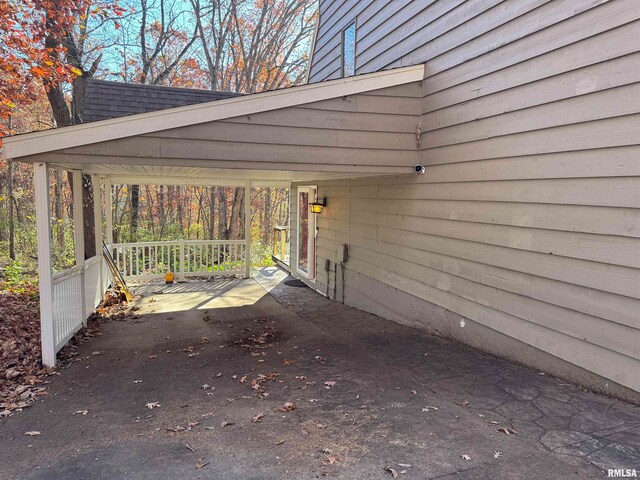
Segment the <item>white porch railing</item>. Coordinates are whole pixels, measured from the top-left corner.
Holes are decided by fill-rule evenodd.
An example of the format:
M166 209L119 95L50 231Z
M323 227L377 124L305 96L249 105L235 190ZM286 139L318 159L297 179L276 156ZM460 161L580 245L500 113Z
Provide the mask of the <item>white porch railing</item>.
M84 267L76 267L54 274L52 279L53 323L54 342L55 352L60 350L84 324L86 320L101 301L110 281L108 269L102 265L102 256L95 256L86 261ZM85 295L85 300L83 305L83 288Z
M165 273L170 272L174 273L179 280L188 277L220 276L243 275L246 271L246 240L205 240L188 241L180 240L178 241L121 243L111 245L110 249L115 263L126 280L138 280L164 278Z

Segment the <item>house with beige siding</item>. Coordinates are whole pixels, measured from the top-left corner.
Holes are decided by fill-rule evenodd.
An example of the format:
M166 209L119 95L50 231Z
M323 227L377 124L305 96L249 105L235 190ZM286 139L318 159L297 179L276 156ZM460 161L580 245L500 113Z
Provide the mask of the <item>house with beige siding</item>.
M44 355L49 364L66 335L53 336L60 318L55 276L48 259L47 170L51 165L94 176L94 185L108 186L115 182L239 185L249 188L260 185L291 186L290 273L329 298L397 321L413 325L607 393L637 399L640 394L640 11L635 0L512 0L438 0L321 0L308 74L308 85L112 119L5 139L7 157L34 163L40 200L38 204ZM88 307L85 291L100 291L85 274L82 292L83 313ZM321 213L312 213L310 203L324 203ZM240 253L247 257L251 247L247 239ZM96 224L103 222L98 208Z

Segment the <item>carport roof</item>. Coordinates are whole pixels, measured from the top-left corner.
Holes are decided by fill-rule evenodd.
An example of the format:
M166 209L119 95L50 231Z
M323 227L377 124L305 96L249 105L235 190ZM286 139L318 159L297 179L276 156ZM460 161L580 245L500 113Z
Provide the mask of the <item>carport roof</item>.
M231 98L241 96L240 93L160 86L152 85L127 83L88 78L86 82L84 97L80 107L82 122L86 123L161 110Z
M424 65L409 67L256 94L239 96L208 102L4 138L6 157L17 161L42 162L95 174L117 176L124 182L130 179L142 183L142 177L155 181L209 178L243 180L258 178L291 182L309 179L359 177L408 173L418 158L415 136L421 113L420 83L423 77Z

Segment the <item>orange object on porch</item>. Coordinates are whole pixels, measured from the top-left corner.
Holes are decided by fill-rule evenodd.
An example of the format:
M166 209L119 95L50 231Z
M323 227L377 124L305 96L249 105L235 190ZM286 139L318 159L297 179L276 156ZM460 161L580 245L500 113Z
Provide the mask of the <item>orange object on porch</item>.
M167 272L165 275L165 283L168 284L173 284L174 282L174 274L171 272Z

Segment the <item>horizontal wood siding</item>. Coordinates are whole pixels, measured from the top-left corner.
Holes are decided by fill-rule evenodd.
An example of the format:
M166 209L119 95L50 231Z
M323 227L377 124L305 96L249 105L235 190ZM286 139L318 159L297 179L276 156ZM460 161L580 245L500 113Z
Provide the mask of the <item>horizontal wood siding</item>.
M54 153L52 158L71 163L82 163L98 157L105 163L119 163L113 156L120 157L120 162L128 164L160 164L180 166L185 160L200 161L212 166L239 168L294 170L313 168L317 171L338 167L357 171L371 167L382 173L387 169L408 170L416 163L418 156L415 131L420 121L422 105L421 94L421 82L417 81L363 94L352 95L238 117L193 125L61 150Z
M451 311L640 392L640 104L640 10L634 1L524 1L500 2L373 2L325 2L346 25L350 13L368 17L358 21L358 69L360 73L415 63L426 63L423 91L420 158L427 167L426 175L351 180L348 187L335 185L338 203L343 205L346 187L350 214L346 230L351 251L348 269ZM318 244L319 262L335 253L336 238L344 239L344 220L322 219ZM331 64L332 33L321 24L315 50L326 53L312 61L321 68ZM323 80L320 69L311 68L311 81Z

